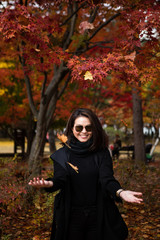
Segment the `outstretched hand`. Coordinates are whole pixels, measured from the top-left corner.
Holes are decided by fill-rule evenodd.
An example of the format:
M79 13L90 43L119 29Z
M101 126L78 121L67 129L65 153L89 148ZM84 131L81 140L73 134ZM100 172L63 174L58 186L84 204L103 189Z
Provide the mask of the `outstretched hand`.
M120 196L124 201L132 203L139 203L139 204L143 202L142 195L142 193L140 192L136 192L128 190L125 190L121 192L120 195Z
M34 187L40 188L47 187L52 187L53 186L53 182L51 181L44 180L43 178L41 179L37 177L38 178L33 178L33 180L30 180L28 184Z

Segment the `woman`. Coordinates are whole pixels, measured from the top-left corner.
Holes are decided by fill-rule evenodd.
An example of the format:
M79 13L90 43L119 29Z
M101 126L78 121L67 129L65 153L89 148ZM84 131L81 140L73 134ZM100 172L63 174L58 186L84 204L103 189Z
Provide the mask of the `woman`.
M120 201L124 200L133 203L140 203L143 201L141 197L142 193L125 190L124 191L118 181L114 178L113 174L112 161L107 146L108 144L106 135L97 116L90 109L81 108L76 110L71 114L66 127L65 134L68 139L67 143L61 148L51 155L54 163L54 177L46 180L37 178L35 178L28 183L31 185L37 187L44 187L48 192L52 192L61 189L60 193L56 197L54 205L54 217L51 238L53 240L123 240L127 238L128 232L127 227L121 216L115 203L115 201Z

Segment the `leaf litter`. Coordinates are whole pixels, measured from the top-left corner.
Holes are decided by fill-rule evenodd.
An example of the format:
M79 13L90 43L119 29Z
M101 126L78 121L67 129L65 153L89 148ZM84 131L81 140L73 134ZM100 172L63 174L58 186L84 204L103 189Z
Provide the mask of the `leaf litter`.
M156 240L160 239L160 216L159 212L160 206L160 188L159 179L160 173L159 166L160 160L154 164L150 163L143 167L137 169L134 165L134 161L130 159L121 159L116 162L113 162L115 176L120 182L123 188L142 192L144 201L142 204L132 204L128 203L118 204L118 207L128 227L129 231L128 240L150 240L154 239ZM13 210L15 200L13 196L12 208L8 208L7 203L0 204L0 210L1 216L0 220L2 224L1 230L2 234L1 240L11 239L20 240L24 239L31 240L49 240L50 236L52 220L54 195L45 193L45 192L37 190L35 196L35 198L32 204L26 206L22 206L21 209L17 209ZM44 169L44 177L52 174L52 167L51 162L45 159L43 163ZM24 172L22 168L22 163L20 162L13 163L21 166L21 171ZM2 183L4 175L0 174L0 180ZM23 168L26 169L26 163L23 162ZM13 180L15 181L13 170L12 172ZM5 172L7 168L7 162L5 165ZM3 210L5 206L6 211ZM9 168L8 169L8 176L9 174ZM18 175L22 178L21 174ZM11 204L11 201L7 202ZM2 170L4 169L4 164Z

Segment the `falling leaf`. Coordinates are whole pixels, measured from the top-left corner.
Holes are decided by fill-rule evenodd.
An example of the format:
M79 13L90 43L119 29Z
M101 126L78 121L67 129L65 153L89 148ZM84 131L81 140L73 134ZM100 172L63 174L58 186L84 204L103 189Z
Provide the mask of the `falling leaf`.
M67 162L78 174L79 172L78 171L78 167L73 165L74 164L72 164L68 162Z
M58 139L64 143L66 143L68 139L67 136L63 135L65 134L60 135L58 132L57 135Z
M57 138L68 147L71 148L67 143L67 139L68 140L67 136L63 135L65 134L59 135L61 134L57 133Z
M90 71L86 71L86 73L84 75L84 80L93 80L93 77L91 72Z

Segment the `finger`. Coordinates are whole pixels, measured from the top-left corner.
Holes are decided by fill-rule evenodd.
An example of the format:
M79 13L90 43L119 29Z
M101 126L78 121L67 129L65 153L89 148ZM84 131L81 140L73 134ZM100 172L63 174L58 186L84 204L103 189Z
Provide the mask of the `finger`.
M45 182L43 178L41 180L42 185L45 185Z
M40 187L42 185L42 181L38 176L37 178L37 183Z
M33 181L31 179L28 184L31 185L33 184Z
M134 201L135 203L139 203L143 202L143 199L137 198L135 198Z
M140 192L133 192L134 195L142 196L142 193Z
M36 180L36 181L39 186L40 184L40 180L38 176Z
M35 177L33 179L33 184L36 184L37 181Z

